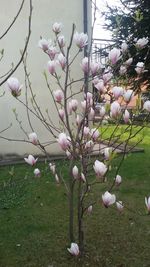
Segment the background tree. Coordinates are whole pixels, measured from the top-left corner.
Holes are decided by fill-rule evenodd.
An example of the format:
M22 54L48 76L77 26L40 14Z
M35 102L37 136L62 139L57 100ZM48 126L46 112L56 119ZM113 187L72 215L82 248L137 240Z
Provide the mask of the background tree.
M112 37L119 46L124 40L128 45L128 52L134 59L133 64L132 62L133 67L130 72L132 78L136 76L135 68L137 62L144 62L146 70L149 70L150 60L150 51L149 46L143 47L145 48L139 50L138 59L135 55L137 50L136 43L138 39L145 37L149 40L150 38L150 0L136 0L130 1L124 0L120 0L120 5L112 7L107 5L108 8L106 13L104 14L106 19L106 23L105 27L112 32ZM140 79L141 84L146 80L147 89L150 89L150 71L145 71L144 75Z

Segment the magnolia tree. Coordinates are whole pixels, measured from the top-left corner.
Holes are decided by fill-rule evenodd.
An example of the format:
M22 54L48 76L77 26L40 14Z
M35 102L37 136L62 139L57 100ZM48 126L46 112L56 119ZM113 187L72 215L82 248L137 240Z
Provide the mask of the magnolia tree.
M28 111L28 115L32 114L41 121L42 125L48 130L61 149L68 160L68 173L66 177L58 172L55 162L49 162L49 167L57 183L65 186L69 207L69 237L71 246L67 249L72 255L77 256L82 254L84 250L84 230L83 221L87 214L92 213L96 201L90 200L90 192L92 192L94 186L99 186L103 183L107 184L107 178L114 156L119 156L116 152L120 144L124 143L124 148L114 177L112 177L112 183L104 193L99 197L104 208L108 208L112 205L116 205L116 210L122 212L124 208L124 203L113 193L113 189L122 183L122 178L120 175L120 168L127 151L127 146L129 142L144 126L137 129L136 133L132 134L133 118L128 109L131 99L139 93L138 80L145 71L144 62L139 61L135 67L136 76L136 84L135 89L131 89L135 81L128 79L128 73L133 61L128 52L128 46L124 43L120 47L114 47L109 53L106 67L100 64L91 60L89 51L88 57L83 57L83 49L87 49L89 41L86 33L78 33L73 25L69 43L65 42L65 38L62 34L62 23L54 23L52 28L54 37L53 42L42 38L38 41L42 52L46 54L48 59L47 68L48 74L44 73L45 80L52 99L59 119L58 126L53 119L53 115L49 116L49 121L46 120L34 96L29 77L25 59L24 62L24 68L29 87L32 97L32 107L29 106L19 98L22 90L22 86L17 78L12 77L7 80L8 87L13 97L18 101L25 105ZM36 146L49 158L46 145L40 142L40 138L31 125L32 132L29 133L26 142L29 142ZM94 125L95 111L95 96L92 91L92 86L94 86L101 98L106 100L104 105L99 109L99 121ZM106 119L106 114L115 126L113 133L105 141L102 137L102 132L107 131L108 127L102 125ZM72 67L78 56L82 58L79 67L81 70L81 76L78 80L73 79ZM28 164L34 167L34 176L41 176L41 171L36 166L37 159L30 155L23 160ZM116 136L116 132L119 125L123 121L126 126L124 131L129 133L126 140L122 142L119 135ZM146 111L148 117L150 112L150 101L146 101L142 107L139 104L135 107L138 113L142 109ZM137 48L137 53L147 45L147 39L143 39L134 44ZM58 89L51 88L50 83L50 79L55 79ZM149 213L150 211L150 197L144 199ZM77 236L75 236L75 219L77 214ZM76 48L76 53L73 55L72 48ZM129 149L131 150L136 144ZM29 121L31 116L28 116Z

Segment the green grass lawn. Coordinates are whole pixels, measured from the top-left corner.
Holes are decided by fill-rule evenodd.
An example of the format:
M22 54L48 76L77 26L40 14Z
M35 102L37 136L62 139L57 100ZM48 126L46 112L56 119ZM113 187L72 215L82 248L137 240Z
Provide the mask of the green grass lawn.
M85 226L85 243L86 253L84 259L72 258L66 250L69 245L67 234L68 228L68 219L67 200L64 188L55 184L54 178L46 168L44 163L38 163L36 167L44 169L40 178L34 178L32 173L33 169L25 165L15 165L12 171L12 166L0 168L0 267L64 267L71 266L110 267L150 267L149 249L150 239L150 217L146 213L144 201L144 196L150 196L150 141L149 128L142 142L145 152L132 154L127 156L120 170L120 174L123 178L123 182L119 189L115 189L114 192L120 200L124 202L126 207L123 213L119 214L115 206L107 209L102 206L101 201L101 195L108 188L108 184L98 185L90 194L90 198L98 200L98 205L94 207L92 215L87 215L84 222ZM112 183L117 164L122 159L118 158L113 161L111 172L108 177L108 183ZM58 168L67 173L67 162L57 161Z

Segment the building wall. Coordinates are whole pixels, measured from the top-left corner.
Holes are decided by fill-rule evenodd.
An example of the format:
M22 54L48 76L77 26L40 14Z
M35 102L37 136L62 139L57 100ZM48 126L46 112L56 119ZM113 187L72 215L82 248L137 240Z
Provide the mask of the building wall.
M46 116L45 110L48 109L54 121L58 123L56 111L45 82L43 74L43 70L47 68L48 59L37 46L40 36L46 39L53 39L52 24L57 21L63 23L63 32L68 42L71 32L73 23L75 23L77 31L79 32L83 31L83 1L79 0L57 0L53 1L47 0L33 0L32 32L30 42L28 49L28 56L27 63L33 90L36 95L36 98L42 110ZM20 49L24 48L25 39L27 35L28 27L29 5L29 0L26 0L22 11L15 24L6 36L0 42L0 49L5 48L5 55L3 61L1 61L1 76L11 67L11 62L18 62L20 55ZM24 139L25 135L20 128L14 116L14 109L18 116L18 120L22 121L22 125L26 132L28 133L32 132L27 119L27 113L25 107L19 103L16 99L11 96L4 84L1 88L1 93L5 90L5 95L0 100L0 130L7 128L12 122L12 126L5 132L1 135L14 139ZM15 16L22 1L20 0L1 0L0 23L0 33L2 34ZM0 138L0 155L21 155L29 153L39 153L36 147L29 144L19 142L8 142ZM31 115L31 119L34 129L37 133L41 142L47 142L51 140L51 135L42 125L40 121ZM24 102L25 98L25 91L23 66L20 66L13 76L18 78L23 85L22 93L19 99ZM81 77L82 73L80 69L80 64L81 54L80 57L75 63L72 70L73 76L75 78ZM54 145L48 149L52 155L59 152L58 145ZM57 89L57 85L50 79L50 75L48 75L51 87L52 89ZM71 56L78 50L74 45ZM89 12L89 25L91 22L91 17ZM31 104L30 95L28 95L28 100ZM79 88L79 84L76 86Z

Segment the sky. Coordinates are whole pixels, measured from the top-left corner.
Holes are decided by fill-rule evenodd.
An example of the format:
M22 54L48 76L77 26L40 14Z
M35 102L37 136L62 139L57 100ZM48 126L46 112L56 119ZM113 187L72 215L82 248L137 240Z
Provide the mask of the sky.
M111 39L111 33L108 31L104 29L103 29L102 25L103 25L105 21L103 17L102 16L101 12L104 12L106 9L106 2L107 2L109 6L117 6L121 5L120 0L96 0L96 5L98 8L98 10L96 14L96 23L95 23L93 36L94 38L103 39L109 39L107 40Z

